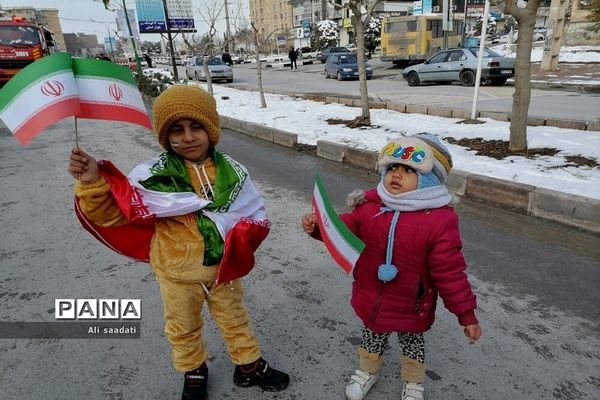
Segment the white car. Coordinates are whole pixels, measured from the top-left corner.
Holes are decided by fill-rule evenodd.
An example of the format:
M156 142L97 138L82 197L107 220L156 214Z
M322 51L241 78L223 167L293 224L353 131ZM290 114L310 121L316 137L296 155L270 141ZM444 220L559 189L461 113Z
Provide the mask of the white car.
M227 65L218 57L214 57L208 60L208 68L210 75L212 81L220 80L224 80L229 83L233 82L233 69ZM185 72L188 79L200 80L205 81L207 78L204 70L203 57L192 57L185 67Z

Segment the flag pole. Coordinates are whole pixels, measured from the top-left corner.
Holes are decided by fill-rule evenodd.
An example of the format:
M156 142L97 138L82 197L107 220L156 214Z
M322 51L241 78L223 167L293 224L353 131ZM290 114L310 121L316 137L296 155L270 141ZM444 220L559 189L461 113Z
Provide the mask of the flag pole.
M75 128L75 132L76 148L79 149L79 138L78 131L77 116L74 116Z

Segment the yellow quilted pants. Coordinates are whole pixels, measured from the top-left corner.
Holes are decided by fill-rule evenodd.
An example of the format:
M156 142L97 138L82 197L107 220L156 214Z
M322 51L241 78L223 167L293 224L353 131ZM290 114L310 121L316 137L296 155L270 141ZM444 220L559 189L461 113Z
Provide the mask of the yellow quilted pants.
M243 291L241 279L213 286L216 272L216 267L202 267L215 273L207 273L206 282L201 283L176 281L157 276L163 303L165 323L165 333L171 345L173 362L175 369L182 372L193 370L205 362L208 357L207 351L202 333L203 323L201 312L205 302L226 343L228 352L233 363L237 365L247 364L255 361L261 357L260 348L256 337L252 329L249 313L243 303Z

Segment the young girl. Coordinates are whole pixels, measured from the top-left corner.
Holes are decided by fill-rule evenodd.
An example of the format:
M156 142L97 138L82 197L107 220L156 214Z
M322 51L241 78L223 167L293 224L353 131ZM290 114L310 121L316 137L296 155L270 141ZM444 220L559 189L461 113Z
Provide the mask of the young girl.
M363 324L361 344L358 349L359 367L352 376L345 390L348 400L362 400L376 381L383 364L383 354L390 333L397 332L401 351L401 375L404 382L401 400L423 400L425 369L425 346L423 334L433 325L438 292L442 298L447 309L458 317L458 321L471 344L480 338L482 332L475 315L476 301L466 274L457 216L450 206L451 196L443 184L452 166L451 155L435 135L420 134L412 137L403 137L390 141L379 153L378 164L382 178L377 187L366 192L353 192L349 198L349 205L354 206L353 211L339 215L345 223L366 245L355 265L351 304ZM320 235L315 214L306 214L301 221L305 232L320 240Z
M207 399L208 355L202 332L203 322L201 312L205 302L226 343L234 368L233 383L242 387L258 386L267 391L282 391L289 383L289 375L273 368L263 359L258 340L251 326L250 315L244 304L241 278L217 283L219 268L226 258L236 257L236 268L241 269L243 260L249 269L254 265L253 249L245 243L259 244L264 237L246 237L234 245L230 253L224 243L225 233L234 231L236 224L247 217L260 216L268 224L262 198L253 185L245 167L215 149L221 135L215 99L208 92L192 86L175 85L158 95L153 107L154 125L159 143L165 151L157 159L138 165L131 173L128 180L107 162L97 163L94 158L80 149L74 149L70 157L68 171L78 182L75 187L77 209L86 227L93 226L93 233L106 232L105 244L110 230L121 242L108 242L124 254L140 259L148 257L159 285L163 303L166 335L171 345L174 368L184 374L182 400L203 400ZM139 219L134 218L149 211L137 202L141 190L143 201L154 200L163 210L154 223L149 236L144 231L124 231ZM250 236L261 229L249 223L242 234ZM121 243L137 237L143 238L127 246ZM143 248L148 247L149 255L143 256ZM135 186L131 193L126 189Z

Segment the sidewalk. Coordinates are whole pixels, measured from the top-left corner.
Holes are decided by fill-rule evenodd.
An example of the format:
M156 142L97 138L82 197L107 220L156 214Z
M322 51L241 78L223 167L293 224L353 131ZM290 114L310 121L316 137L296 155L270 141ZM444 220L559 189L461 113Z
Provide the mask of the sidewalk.
M591 93L600 93L600 63L559 63L559 69L555 71L540 71L540 63L534 63L531 67L531 80L533 88L546 89L561 89L586 92Z

